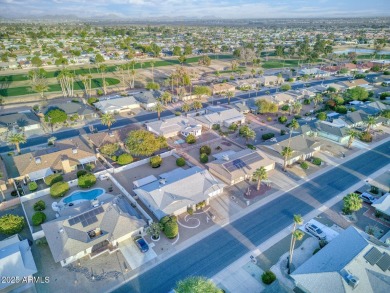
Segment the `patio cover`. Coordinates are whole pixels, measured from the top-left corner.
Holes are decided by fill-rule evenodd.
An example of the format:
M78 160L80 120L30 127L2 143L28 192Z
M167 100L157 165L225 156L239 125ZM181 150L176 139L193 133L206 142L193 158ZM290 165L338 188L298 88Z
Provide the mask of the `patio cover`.
M94 162L98 159L94 156L90 156L90 157L83 158L78 161L82 164L86 164L92 162Z
M42 179L50 175L54 174L54 172L50 169L52 168L45 168L47 169L42 169L28 174L28 178L29 177L31 181L36 181L40 179Z

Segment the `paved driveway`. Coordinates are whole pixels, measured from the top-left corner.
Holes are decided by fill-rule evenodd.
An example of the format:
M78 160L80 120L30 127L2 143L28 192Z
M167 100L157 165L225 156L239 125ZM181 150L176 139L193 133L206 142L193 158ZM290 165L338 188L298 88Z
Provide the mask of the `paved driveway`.
M119 248L128 263L133 270L153 259L157 256L151 246L154 246L150 244L149 243L149 248L148 252L144 253L141 253L136 245L132 239L129 239L119 243Z
M330 242L331 241L340 234L331 228L313 219L311 220L299 227L299 229L303 231L305 233L317 239L316 237L307 231L306 232L305 225L308 223L316 225L318 227L325 233L326 237L326 241Z

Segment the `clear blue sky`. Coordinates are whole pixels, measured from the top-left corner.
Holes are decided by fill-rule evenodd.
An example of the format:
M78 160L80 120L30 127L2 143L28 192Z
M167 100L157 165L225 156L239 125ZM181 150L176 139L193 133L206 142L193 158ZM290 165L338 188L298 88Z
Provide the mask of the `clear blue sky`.
M242 18L273 18L296 17L342 17L347 16L351 17L358 16L390 16L390 0L272 0L0 0L0 15L7 16L17 16L55 14L65 15L70 14L87 17L99 15L115 14L119 16L140 18L154 16L165 16L174 17L178 16L197 17Z

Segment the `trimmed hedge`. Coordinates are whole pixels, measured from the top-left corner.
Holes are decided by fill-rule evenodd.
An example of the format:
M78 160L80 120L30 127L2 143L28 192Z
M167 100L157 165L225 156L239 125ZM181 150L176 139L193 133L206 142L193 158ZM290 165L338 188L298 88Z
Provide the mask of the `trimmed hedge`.
M185 166L186 162L184 158L180 157L182 158L178 158L176 161L176 165L180 167Z
M49 186L51 186L56 183L59 182L63 181L63 176L60 174L53 174L51 175L50 175L44 178L44 182Z
M322 162L323 161L319 158L315 157L313 157L312 162L314 165L320 166Z
M265 133L267 134L263 134L262 137L263 140L267 140L272 138L276 135L273 133Z
M34 214L32 217L32 225L37 226L38 226L43 223L46 219L46 217L45 213L44 213L40 211L39 211L35 213Z
M186 138L186 143L191 144L197 143L196 142L196 138L193 134L189 134Z
M33 206L34 211L41 211L45 210L46 206L45 202L42 200L40 200L36 202Z
M305 170L309 168L308 164L306 162L302 162L300 165L303 170Z
M264 284L269 284L273 283L276 279L276 277L274 273L272 271L268 270L263 273L261 277Z
M96 182L96 177L95 175L91 173L86 173L88 174L83 175L78 178L78 186L82 188L89 188L93 186Z
M63 182L58 182L53 184L50 188L50 192L51 196L55 198L62 197L66 194L67 191L69 191L69 184L66 182L65 182L61 181Z
M130 154L126 153L122 153L124 154L119 155L117 158L116 162L121 165L126 165L133 162L133 158Z
M211 150L210 146L206 145L204 145L200 147L200 154L204 154L203 153L207 155L210 155L211 154Z
M286 116L280 116L278 119L279 123L285 124L287 121L288 120Z
M151 157L150 160L150 164L152 168L156 168L160 167L163 161L161 157L158 154L157 156Z
M89 173L85 170L79 170L77 173L77 178L78 178L86 174L87 174Z
M200 155L200 162L203 163L207 163L208 162L208 158L207 154L203 153Z
M177 221L177 218L174 216L164 216L160 221L163 227L163 231L166 237L170 239L172 239L176 237L178 235L179 229Z
M29 182L28 187L30 191L34 191L38 189L38 185L37 184L35 181L31 181L33 182Z
M23 230L25 223L24 218L16 215L11 214L7 214L1 217L0 218L0 234L11 235L18 233Z

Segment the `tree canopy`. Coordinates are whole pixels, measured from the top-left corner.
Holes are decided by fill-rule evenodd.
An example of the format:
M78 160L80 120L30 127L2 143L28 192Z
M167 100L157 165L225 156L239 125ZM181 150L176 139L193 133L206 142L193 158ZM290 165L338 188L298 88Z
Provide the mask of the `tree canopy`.
M256 101L256 104L260 113L264 114L265 113L276 113L278 110L278 106L274 103L268 101L264 99L260 99Z
M346 97L351 100L359 100L359 101L367 99L369 94L367 90L364 88L359 86L354 88L346 90Z
M133 155L139 155L150 156L155 152L163 148L167 147L167 143L165 138L161 136L156 137L154 134L148 131L140 129L141 130L137 130L129 132L128 137L126 143L127 148L128 146L129 152Z
M189 277L185 279L178 282L175 289L174 290L175 293L222 293L223 291L216 286L212 281L207 279L204 277L195 276L193 277Z
M66 121L67 120L67 116L66 112L61 109L57 108L58 109L53 109L47 112L45 116L45 120L46 122L50 122L52 124L62 123Z

